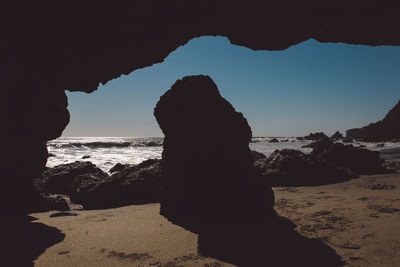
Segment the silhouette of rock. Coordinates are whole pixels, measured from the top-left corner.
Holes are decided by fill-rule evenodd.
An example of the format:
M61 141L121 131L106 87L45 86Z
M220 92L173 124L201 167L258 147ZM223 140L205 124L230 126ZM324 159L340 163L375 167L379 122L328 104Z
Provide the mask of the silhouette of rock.
M249 144L252 135L251 130L246 120L241 113L236 112L232 105L222 97L213 81L207 76L188 76L178 81L161 97L154 110L154 114L160 127L165 135L162 159L162 168L161 181L162 193L160 214L177 224L198 233L207 228L209 234L211 227L217 229L230 220L238 222L244 220L249 221L266 219L276 214L273 210L274 196L270 187L263 187L258 174L252 163L252 154L249 148ZM194 138L196 143L191 142Z
M346 169L338 167L331 163L308 154L305 154L300 151L291 149L275 150L269 157L255 161L254 164L263 176L264 182L274 187L283 186L308 186L321 185L340 182L350 179L353 175Z
M117 207L133 204L141 204L158 202L160 198L160 159L150 159L132 167L127 167L105 178L99 177L91 173L81 175L75 178L71 186L73 189L70 194L70 198L73 203L81 204L86 209L99 209Z
M252 150L251 149L251 153L252 161L255 162L256 160L266 158L266 156L262 153Z
M374 123L372 123L367 126L360 128L350 129L346 131L346 137L354 139L361 141L376 142L392 141L400 138L400 100L387 114L382 120Z
M124 164L118 163L112 167L109 171L111 173L117 172L122 170L128 167L132 167L134 165L128 164Z
M343 139L343 135L338 131L337 131L330 137L335 140L339 140Z
M309 144L302 146L302 148L312 148L316 147L321 148L326 148L331 146L333 142L332 142L330 138L326 137L324 137L315 142L313 142Z
M193 8L192 1L136 1L123 4L80 3L67 5L61 9L32 0L22 8L13 1L6 1L2 7L2 41L0 45L2 53L1 70L2 95L0 109L2 130L0 136L4 158L2 175L7 178L0 192L0 205L11 200L15 209L26 209L33 191L32 179L41 175L47 159L46 142L59 137L69 121L68 103L65 90L93 92L99 85L135 70L161 62L173 51L195 37L211 35L226 36L231 43L254 49L284 49L311 38L323 42L343 42L355 44L384 45L400 45L400 19L398 15L396 1L385 2L374 0L365 2L351 1L331 1L322 3L316 0L283 2L260 1L254 4L243 1L205 1ZM17 197L24 190L25 199ZM110 36L98 42L101 36ZM9 208L9 203L1 208ZM32 42L33 38L41 42Z
M41 188L50 193L65 194L69 195L72 189L71 185L74 181L76 177L80 175L87 174L92 174L100 178L104 178L108 177L108 175L91 162L76 161L72 163L59 165L52 168L50 168L43 172L42 176L38 179L42 180L42 186Z
M349 169L354 172L359 173L370 173L381 172L384 170L382 166L382 160L380 159L380 155L378 151L372 151L359 147L355 147L351 145L347 145L340 143L335 143L326 139L323 139L313 144L313 150L311 153L312 155L330 162L336 165L344 167Z
M269 140L269 143L275 143L280 141L276 138L273 138Z
M303 138L305 139L303 140L311 140L316 141L320 139L327 138L329 138L322 132L317 132L315 133L311 133Z
M90 158L90 155L85 155L81 158L83 159L87 159Z

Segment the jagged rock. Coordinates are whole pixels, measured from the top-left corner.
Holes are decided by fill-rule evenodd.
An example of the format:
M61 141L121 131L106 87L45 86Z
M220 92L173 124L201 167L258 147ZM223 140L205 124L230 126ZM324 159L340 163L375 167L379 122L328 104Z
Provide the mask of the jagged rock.
M322 132L318 132L316 133L311 133L303 138L305 139L303 140L311 140L316 141L320 139L327 138L329 138Z
M251 157L253 162L257 161L255 160L266 158L266 156L262 153L252 150L251 151Z
M260 220L274 216L273 206L274 196L270 187L263 187L252 162L252 154L249 148L249 144L252 135L251 130L246 120L241 113L236 112L232 105L222 97L213 81L207 76L189 76L177 81L160 99L155 108L154 114L160 127L165 135L162 159L163 164L161 182L162 189L161 214L170 220L195 232L200 232L208 225L220 225L229 222ZM195 143L189 142L195 138Z
M331 137L332 139L337 140L343 139L343 135L338 131L336 131Z
M73 203L81 204L86 209L98 209L118 207L133 204L141 204L157 202L160 200L160 159L150 159L132 167L127 167L115 173L108 177L104 178L99 177L91 173L86 174L76 177L72 185L73 189L69 197Z
M308 154L305 154L300 151L291 149L275 150L268 158L260 159L253 163L263 176L264 182L275 187L280 186L307 186L320 185L340 182L345 181L354 176L351 172L343 168L338 167L331 163Z
M313 147L322 148L326 148L332 145L333 142L327 137L323 138L318 140L318 141L302 146L302 148L315 148Z
M100 178L104 178L108 177L108 175L91 162L76 161L72 163L59 165L48 169L43 172L42 176L38 179L37 183L41 183L40 189L48 193L64 194L69 195L72 189L71 185L76 177L83 174L92 174Z
M122 170L128 167L132 167L134 165L128 164L124 164L118 163L112 167L109 171L111 173L117 172Z
M387 114L382 120L374 123L372 123L367 126L360 128L350 129L346 131L346 136L360 141L377 142L392 141L400 138L400 100Z
M379 152L375 151L371 151L360 147L355 147L351 145L347 145L340 143L335 143L326 139L323 139L313 144L313 150L311 154L319 158L330 162L336 165L344 167L349 169L357 173L372 173L379 172L383 171L382 163Z
M87 159L90 158L90 155L85 155L81 158L83 159Z
M269 140L269 143L275 143L280 141L276 138L273 138Z

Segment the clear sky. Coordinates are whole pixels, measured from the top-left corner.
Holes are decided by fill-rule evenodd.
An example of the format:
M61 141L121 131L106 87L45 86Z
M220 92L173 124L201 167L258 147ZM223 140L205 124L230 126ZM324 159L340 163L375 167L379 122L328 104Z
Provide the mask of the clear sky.
M192 40L186 45L171 53L163 63L135 71L130 74L111 81L91 94L76 92L68 93L71 121L62 136L163 136L153 116L153 109L160 96L177 80L187 75L205 74L210 76L216 83L222 95L239 111L243 113L252 128L253 136L302 136L319 130L331 135L336 130L344 131L350 128L359 127L380 119L400 100L400 47L372 47L356 45L334 44L322 44L312 40L307 41L283 51L254 51L243 47L231 45L227 39L222 37L200 37Z

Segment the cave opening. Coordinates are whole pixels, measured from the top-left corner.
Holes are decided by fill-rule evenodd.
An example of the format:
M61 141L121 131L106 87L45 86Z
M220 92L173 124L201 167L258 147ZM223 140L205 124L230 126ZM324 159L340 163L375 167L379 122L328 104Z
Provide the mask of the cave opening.
M324 132L329 136L338 131L344 133L347 129L361 126L380 119L397 102L399 81L396 70L400 69L398 47L375 47L341 44L323 44L311 39L282 51L256 51L231 44L227 38L207 36L193 39L188 43L174 51L161 63L142 69L137 70L100 86L97 91L88 94L80 92L68 92L71 121L59 139L48 142L50 155L47 166L51 167L76 160L94 161L106 171L116 164L137 164L144 160L161 157L163 135L153 115L153 109L160 96L177 80L187 75L200 74L209 75L216 83L223 97L229 100L237 110L243 112L251 127L254 141L250 144L251 148L267 155L271 154L274 149L293 148L301 149L302 143L298 143L295 137L304 136L312 132ZM273 144L267 142L275 137L286 142ZM302 149L307 153L311 149ZM381 92L377 93L379 87Z

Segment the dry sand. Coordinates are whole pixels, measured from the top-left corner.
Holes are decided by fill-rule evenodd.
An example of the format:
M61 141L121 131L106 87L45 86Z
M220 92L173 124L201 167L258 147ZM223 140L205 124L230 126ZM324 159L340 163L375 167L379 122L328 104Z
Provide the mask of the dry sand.
M278 214L289 219L297 226L293 229L306 238L314 238L330 247L333 252L339 255L346 266L400 266L400 174L364 176L344 183L312 187L274 188L276 196L276 209ZM132 206L106 210L76 211L77 216L49 217L54 212L38 213L30 215L38 219L32 224L42 224L59 229L65 236L63 240L57 240L34 260L35 266L233 266L217 259L202 257L197 252L197 235L172 224L159 214L159 204Z

